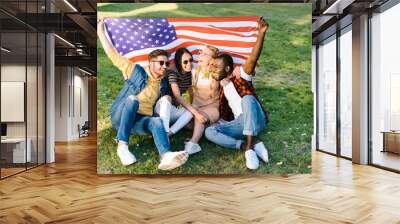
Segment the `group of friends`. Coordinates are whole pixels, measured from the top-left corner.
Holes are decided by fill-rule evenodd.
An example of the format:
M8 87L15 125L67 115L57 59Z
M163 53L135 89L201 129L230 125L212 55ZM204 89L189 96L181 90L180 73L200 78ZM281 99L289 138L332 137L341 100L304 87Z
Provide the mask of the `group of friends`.
M259 167L259 158L266 163L268 162L268 152L263 142L256 140L257 136L266 126L268 122L268 113L262 106L255 92L252 82L257 62L261 53L265 35L268 29L268 25L262 17L259 21L257 28L258 32L256 42L250 55L242 66L234 66L233 58L228 54L219 52L218 48L211 46L205 46L202 50L195 65L192 54L187 48L180 48L175 53L174 60L175 68L171 69L168 52L161 49L154 50L148 54L148 66L143 66L136 64L121 56L105 36L104 19L100 18L98 22L98 35L105 52L114 65L122 72L125 83L111 107L110 111L112 127L117 131L116 139L118 143L117 154L122 164L126 166L136 162L136 158L128 149L130 134L143 135L151 134L160 157L159 170L171 170L181 166L188 160L189 156L202 151L199 142L203 135L210 141L225 148L244 150L247 168L254 170ZM191 128L193 132L191 139L184 143L184 151L171 151L169 138L185 127Z

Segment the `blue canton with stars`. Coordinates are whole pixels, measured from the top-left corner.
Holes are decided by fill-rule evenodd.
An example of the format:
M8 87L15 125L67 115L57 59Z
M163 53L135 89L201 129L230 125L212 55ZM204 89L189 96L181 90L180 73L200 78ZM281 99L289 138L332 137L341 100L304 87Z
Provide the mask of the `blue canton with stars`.
M119 18L115 18L111 19L106 19L105 22L107 31L109 35L110 39L117 50L122 56L130 52L138 50L142 50L148 48L159 48L168 44L176 40L176 33L173 25L168 23L167 19L161 18L131 18L127 19Z

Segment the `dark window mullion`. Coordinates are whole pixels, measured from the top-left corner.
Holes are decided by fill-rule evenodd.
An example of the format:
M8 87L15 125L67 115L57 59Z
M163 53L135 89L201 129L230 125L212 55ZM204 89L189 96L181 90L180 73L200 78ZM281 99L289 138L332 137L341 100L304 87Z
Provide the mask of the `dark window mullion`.
M337 27L336 36L336 153L338 157L341 157L341 116L340 111L341 113L340 106L340 102L341 98L340 95L341 74L340 53L340 40L341 32L339 28L340 27Z
M25 170L27 170L27 150L28 146L27 137L27 96L27 84L28 78L27 80L28 66L28 41L28 27L26 23L25 28L25 79L24 98L25 98L24 103L24 111L25 131ZM25 2L25 21L27 21L27 0Z
M319 52L319 44L317 44L316 47L316 69L316 90L315 88L316 94L316 131L316 149L319 150Z

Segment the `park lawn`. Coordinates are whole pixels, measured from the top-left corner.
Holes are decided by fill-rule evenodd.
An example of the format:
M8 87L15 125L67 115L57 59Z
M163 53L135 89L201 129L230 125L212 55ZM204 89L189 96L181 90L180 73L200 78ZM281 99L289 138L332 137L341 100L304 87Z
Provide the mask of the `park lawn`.
M97 45L98 89L98 173L105 174L278 174L282 175L298 173L311 173L311 138L313 130L313 97L311 89L311 4L190 4L186 3L169 5L151 4L122 4L98 3L98 15L114 17L187 17L256 15L262 16L271 24L266 36L262 53L254 82L255 87L262 104L270 111L270 121L265 130L258 136L268 148L270 162L266 164L260 161L260 167L255 171L248 170L245 165L244 152L220 147L208 141L204 137L200 142L201 152L191 156L186 164L181 167L171 171L158 171L159 157L151 136L131 136L129 148L138 160L135 164L126 167L122 166L116 153L117 144L114 140L116 133L111 127L109 108L124 83L121 72L115 68L105 54L99 41ZM192 133L188 130L183 130L170 139L172 151L183 150L185 139L190 138Z

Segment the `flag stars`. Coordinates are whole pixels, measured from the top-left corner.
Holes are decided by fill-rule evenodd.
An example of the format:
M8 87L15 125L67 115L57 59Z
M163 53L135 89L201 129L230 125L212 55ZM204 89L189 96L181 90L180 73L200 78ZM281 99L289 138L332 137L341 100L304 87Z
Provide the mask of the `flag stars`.
M134 19L120 19L118 23L115 19L109 20L106 24L108 25L107 30L114 43L115 48L123 55L136 50L142 50L150 48L157 48L165 46L169 44L176 39L176 32L173 25L169 24L167 19L162 19L150 18L146 19L140 18ZM113 21L114 26L109 25Z

